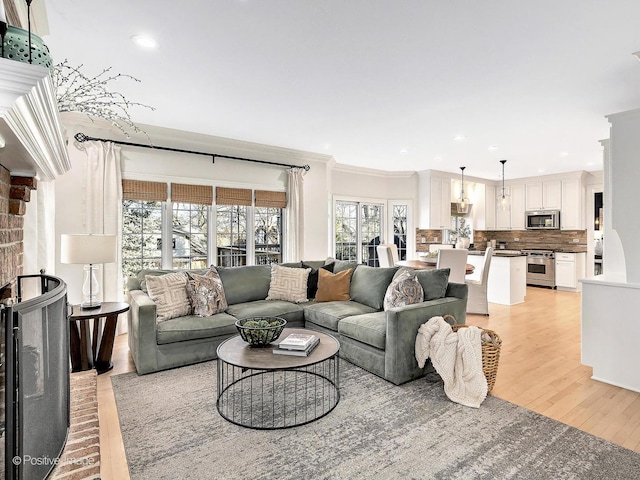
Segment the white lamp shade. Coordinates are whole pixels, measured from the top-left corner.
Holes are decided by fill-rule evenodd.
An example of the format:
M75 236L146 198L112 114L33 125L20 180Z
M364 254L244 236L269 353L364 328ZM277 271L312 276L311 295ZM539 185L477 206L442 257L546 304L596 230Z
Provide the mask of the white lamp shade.
M94 264L111 263L116 261L116 235L86 234L63 234L61 237L61 263L70 264Z

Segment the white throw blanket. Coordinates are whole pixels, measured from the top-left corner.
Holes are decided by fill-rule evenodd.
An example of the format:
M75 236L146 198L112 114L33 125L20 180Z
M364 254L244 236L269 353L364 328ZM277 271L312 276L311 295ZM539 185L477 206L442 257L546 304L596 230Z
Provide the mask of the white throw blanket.
M449 324L441 317L432 317L428 322L420 326L416 339L415 348L415 354L419 365L422 369L430 356L435 369L444 381L444 390L449 399L466 406L478 408L487 395L488 388L482 365L481 329L473 326L462 328L454 333Z

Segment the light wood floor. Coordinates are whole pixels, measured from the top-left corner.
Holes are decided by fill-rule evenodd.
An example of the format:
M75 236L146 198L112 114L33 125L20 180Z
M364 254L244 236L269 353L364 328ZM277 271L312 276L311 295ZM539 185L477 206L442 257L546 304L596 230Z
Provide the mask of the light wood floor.
M580 294L532 287L527 287L526 303L510 307L490 304L490 317L469 315L466 323L480 326L496 331L503 339L498 375L492 394L499 397L640 453L640 394L627 390L591 380L591 368L580 364ZM98 377L98 394L102 472L102 480L123 480L129 478L110 376L135 370L129 355L126 334L117 338L113 354L114 370Z

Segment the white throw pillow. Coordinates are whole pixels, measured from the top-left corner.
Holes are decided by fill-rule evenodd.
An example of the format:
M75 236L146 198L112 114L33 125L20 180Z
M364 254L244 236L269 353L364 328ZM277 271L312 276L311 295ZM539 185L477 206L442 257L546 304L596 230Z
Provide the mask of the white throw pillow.
M187 293L187 276L185 272L176 272L158 276L146 275L145 277L148 293L150 297L156 304L156 317L157 322L161 322L170 319L191 314L191 305Z
M399 307L422 302L424 298L424 291L422 286L416 277L410 271L405 270L394 279L387 289L384 299L384 309L385 311L391 308Z
M295 268L285 267L275 264L271 264L271 277L269 290L267 300L284 300L296 303L307 302L307 284L309 275L312 269L310 268Z

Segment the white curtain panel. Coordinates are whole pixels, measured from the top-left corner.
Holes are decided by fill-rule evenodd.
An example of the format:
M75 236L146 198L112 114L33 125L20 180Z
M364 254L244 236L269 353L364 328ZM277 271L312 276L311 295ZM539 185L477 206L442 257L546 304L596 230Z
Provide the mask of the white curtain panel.
M45 182L39 181L36 190L31 191L31 199L24 217L24 237L23 244L25 253L23 257L23 275L38 274L43 268L47 274L55 275L55 189L54 182ZM39 295L39 291L31 281L24 284L23 298L27 299Z
M290 168L288 171L288 185L287 224L287 228L285 233L286 245L286 249L284 253L284 259L288 262L294 262L303 260L304 250L304 175L306 172L301 168Z
M83 145L87 156L87 162L85 166L83 191L84 195L84 225L85 233L104 234L117 234L117 259L115 263L104 264L99 272L99 281L102 288L102 301L124 301L123 282L123 276L121 264L122 222L122 186L121 163L121 148L110 142L89 141ZM126 314L122 314L118 320L117 334L126 333L127 329Z

